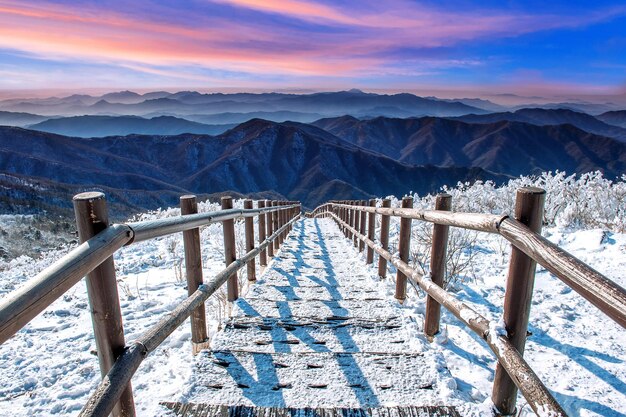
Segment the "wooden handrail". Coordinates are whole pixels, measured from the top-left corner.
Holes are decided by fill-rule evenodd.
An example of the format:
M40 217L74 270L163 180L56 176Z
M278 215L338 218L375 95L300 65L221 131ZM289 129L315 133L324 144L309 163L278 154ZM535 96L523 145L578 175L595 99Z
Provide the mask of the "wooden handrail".
M184 231L186 230L224 221L241 218L253 217L261 213L274 212L288 208L293 208L300 207L299 203L288 206L282 206L251 209L237 209L221 210L212 212L181 216L162 219L128 223L127 226L133 230L134 236L132 240L129 244Z
M376 243L360 233L343 221L331 211L329 215L359 239L405 274L412 283L419 286L428 294L452 313L485 341L511 377L535 412L551 415L555 417L567 415L545 386L519 353L506 337L498 332L493 324L469 305L465 304L411 267L405 262L396 257Z
M336 203L328 203L335 207L346 208L373 213L403 218L420 220L429 222L439 224L492 233L499 233L498 227L502 221L508 217L508 215L500 215L476 213L472 213L450 212L434 210L425 210L405 208L391 208L360 206L354 206Z
M256 248L237 259L217 274L208 282L202 285L191 295L131 344L119 358L91 396L79 415L81 417L104 417L108 416L121 395L124 387L129 383L132 377L145 357L152 352L177 328L186 320L197 307L201 305L234 274L242 268L275 240L296 221L301 217L297 215L277 230Z
M498 227L499 233L512 244L545 268L621 326L626 328L626 290L622 287L563 249L536 233L520 222L511 218L506 218Z
M0 302L0 344L2 344L84 277L123 246L149 239L176 233L225 220L257 216L261 213L272 212L289 208L300 208L299 204L252 209L235 209L180 216L164 219L112 225L97 235L72 250Z
M355 207L337 203L326 203L332 207L343 208L347 207L367 212L421 220L432 223L498 234L502 236L523 252L552 273L620 325L626 329L626 290L622 287L569 253L528 228L520 222L506 215L495 215L489 214L394 208Z
M11 293L0 302L0 345L7 340L94 269L132 239L132 229L125 225L111 225L102 232L78 246L30 280L23 286Z

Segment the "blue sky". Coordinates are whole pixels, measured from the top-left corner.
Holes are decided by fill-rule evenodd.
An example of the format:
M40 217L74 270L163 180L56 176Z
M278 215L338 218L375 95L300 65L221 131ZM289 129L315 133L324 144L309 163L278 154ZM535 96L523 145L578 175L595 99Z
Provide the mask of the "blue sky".
M153 0L119 1L0 1L0 90L51 90L194 88L206 90L230 88L245 90L300 89L322 90L351 88L416 91L439 90L509 92L520 94L616 94L626 92L626 6L623 2L463 1L360 0L340 1L268 0L206 0L173 2Z

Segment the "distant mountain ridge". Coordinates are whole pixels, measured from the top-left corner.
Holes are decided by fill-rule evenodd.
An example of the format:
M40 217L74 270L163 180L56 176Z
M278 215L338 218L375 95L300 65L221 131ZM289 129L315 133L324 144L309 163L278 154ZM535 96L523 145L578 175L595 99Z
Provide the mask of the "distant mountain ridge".
M72 117L50 119L27 127L30 129L69 136L84 137L124 136L131 134L160 135L177 135L185 133L217 135L235 126L235 124L209 125L195 122L171 116L159 116L148 119L136 116L76 116Z
M598 119L608 124L618 126L626 129L626 110L620 110L618 111L612 111L606 112L597 116Z
M474 124L456 120L429 117L405 119L379 118L368 120L360 120L348 116L319 120L313 124L330 132L349 143L412 165L432 164L438 166L474 166L495 172L516 176L555 170L580 173L601 169L608 177L618 176L626 172L626 144L611 138L592 134L570 125L555 125L539 126L521 122L499 121L494 123Z
M179 116L198 114L268 112L284 111L319 114L323 116L336 116L346 114L351 114L358 117L382 115L391 116L417 116L421 115L454 116L470 113L485 113L483 109L459 102L419 97L409 93L391 94L366 93L356 90L323 93L303 94L269 93L237 93L231 94L215 93L205 94L192 91L183 91L175 93L157 92L141 95L128 91L107 94L98 97L83 95L76 95L62 98L54 97L46 99L16 99L0 101L0 110L48 115L74 116L79 115L128 115L143 116L154 112Z
M570 124L588 132L599 135L611 137L626 142L626 129L618 126L609 124L596 117L581 112L565 109L524 108L513 112L505 112L485 114L480 115L472 114L452 118L470 123L492 123L502 121L512 121L528 123L540 126L551 125Z
M137 207L155 208L154 203L177 205L176 197L183 193L210 194L230 190L243 194L266 192L278 193L286 198L301 200L308 208L333 198L362 198L391 193L402 195L410 191L424 193L436 191L445 184L481 179L502 182L509 177L472 167L457 167L443 168L410 166L347 143L327 132L313 126L296 123L277 123L254 119L218 136L196 135L162 136L148 136L134 135L102 138L80 139L23 129L0 127L0 173L16 176L27 182L45 183L49 187L65 190L86 189L96 187L114 190L114 203L131 211ZM2 195L11 191L0 191L0 202L8 200ZM21 199L28 200L26 192ZM363 170L368 172L367 176L362 175ZM65 197L70 202L71 194Z

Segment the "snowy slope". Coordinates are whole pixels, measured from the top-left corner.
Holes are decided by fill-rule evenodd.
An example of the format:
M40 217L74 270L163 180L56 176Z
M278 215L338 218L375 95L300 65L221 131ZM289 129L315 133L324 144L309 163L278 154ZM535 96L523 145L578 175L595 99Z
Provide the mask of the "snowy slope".
M530 335L525 357L571 416L623 416L626 409L626 332L541 268L538 273L530 321ZM97 358L89 352L95 349L87 303L86 291L82 281L0 348L0 415L76 415L100 379ZM174 236L141 243L123 249L116 258L124 323L127 341L137 337L187 295L179 276L182 253L182 236ZM443 332L436 339L435 348L444 358L456 385L456 393L468 403L463 415L478 415L475 410L488 409L495 359L481 341L449 314L443 313ZM145 360L133 381L138 415L152 416L162 412L157 402L183 396L193 368L188 322L180 328L153 354ZM601 219L616 220L607 227L579 229L567 206L559 224L544 229L544 235L622 285L626 287L626 233L616 231L624 225L623 217L602 213ZM508 246L496 236L481 234L475 240L473 267L465 271L454 287L460 298L471 303L488 318L498 320L501 314L509 251ZM65 252L57 251L36 260L24 257L8 262L0 262L0 296L5 296ZM203 262L206 277L223 268L221 226L215 225L202 229ZM411 290L403 313L414 317L417 324L416 337L421 329L424 307L424 295ZM208 306L213 335L221 318L225 317L224 304L214 297ZM500 210L505 198L496 189L493 195L472 211L484 211L484 204L495 201L494 211ZM380 291L388 297L393 297L392 278L380 283ZM605 206L617 205L616 210L623 216L625 209L618 196L616 200L606 199ZM150 218L176 215L175 209L143 216ZM468 200L479 201L480 194L465 190ZM533 415L524 401L521 397L522 415ZM396 242L397 225L393 223L391 242ZM356 266L360 255L346 256ZM238 227L239 250L242 246L242 227ZM215 206L201 205L201 210L214 210ZM465 197L460 194L454 197L458 203ZM423 204L430 206L432 200L426 199ZM470 210L459 203L460 210ZM602 193L608 195L604 186Z

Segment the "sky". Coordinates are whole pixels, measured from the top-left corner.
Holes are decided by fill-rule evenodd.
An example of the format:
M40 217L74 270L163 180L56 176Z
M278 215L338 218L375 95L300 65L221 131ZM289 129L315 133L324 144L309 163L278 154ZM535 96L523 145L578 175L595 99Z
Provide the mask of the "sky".
M510 93L527 95L626 94L626 3L615 1L506 1L486 0L478 2L462 0L419 1L405 0L194 0L190 1L140 0L77 0L37 1L0 0L0 91L40 91L57 90L77 91L133 89L137 91L195 89L206 91L237 90L317 91L356 88L373 91L434 91Z

